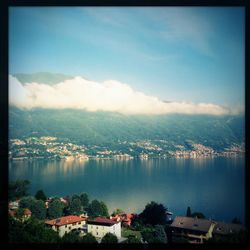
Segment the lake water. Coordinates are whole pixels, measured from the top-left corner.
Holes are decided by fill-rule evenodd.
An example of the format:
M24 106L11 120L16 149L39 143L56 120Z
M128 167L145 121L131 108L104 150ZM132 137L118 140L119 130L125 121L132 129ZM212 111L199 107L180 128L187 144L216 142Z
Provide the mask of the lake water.
M43 160L25 161L14 161L9 163L9 180L15 180L18 178L23 179L27 179L31 181L30 193L34 195L37 190L43 189L47 196L63 196L83 192L88 193L91 200L96 198L102 200L107 204L110 213L116 208L120 208L127 212L141 212L144 208L146 204L152 200L163 204L176 215L185 215L187 207L191 207L192 212L201 212L208 218L230 222L232 218L237 217L244 223L245 203L245 162L244 157L228 158L219 158L193 159L154 159L142 160L138 159L128 160L92 160L82 161L78 160L70 161L47 161Z

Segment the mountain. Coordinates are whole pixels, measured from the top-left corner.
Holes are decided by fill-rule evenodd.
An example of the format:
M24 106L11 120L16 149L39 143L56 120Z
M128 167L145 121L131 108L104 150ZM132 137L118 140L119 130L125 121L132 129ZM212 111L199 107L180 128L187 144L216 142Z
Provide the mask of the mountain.
M32 83L30 82L44 83L49 85L53 85L66 80L74 78L73 76L66 75L57 73L41 72L37 72L39 73L29 74L25 74L23 73L11 74L15 77L23 84L24 83Z
M244 142L245 120L243 115L234 116L190 115L177 114L159 115L127 115L111 112L87 112L82 110L64 109L40 109L22 110L15 107L9 107L9 135L10 139L27 137L32 136L54 136L71 140L79 143L91 145L112 145L116 146L118 142L125 141L154 140L165 140L169 147L169 149L173 149L175 145L182 145L186 148L189 148L189 143L199 143L211 147L216 150L221 150L235 143L240 144ZM22 83L31 82L46 83L44 84L52 85L64 80L74 78L67 75L41 72L34 74L14 74Z
M115 144L120 141L155 140L166 140L170 149L177 145L183 145L187 148L189 147L188 142L199 143L219 151L231 146L234 143L241 144L244 140L244 116L227 116L221 117L215 116L193 115L123 115L119 113L103 112L88 112L80 110L64 109L60 110L42 109L35 109L26 111L13 107L9 107L9 138L20 138L32 136L54 136L69 139L75 142L87 145L106 145Z

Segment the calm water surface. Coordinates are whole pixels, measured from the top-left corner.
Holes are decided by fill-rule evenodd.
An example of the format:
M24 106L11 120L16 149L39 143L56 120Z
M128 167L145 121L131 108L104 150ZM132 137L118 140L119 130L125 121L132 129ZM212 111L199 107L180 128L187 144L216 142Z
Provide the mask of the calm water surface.
M37 190L43 189L47 196L63 196L83 192L88 192L91 200L96 198L104 201L108 206L110 213L116 208L121 208L127 212L141 212L147 203L153 200L164 204L171 211L176 215L185 215L187 206L190 206L192 211L199 211L205 214L206 217L219 220L230 221L235 217L239 218L244 222L245 179L244 174L245 162L243 157L238 157L234 158L181 159L115 160L92 160L82 161L78 160L70 161L47 161L43 160L25 161L14 161L9 163L9 180L15 180L18 178L31 180L31 187L30 192L33 196Z

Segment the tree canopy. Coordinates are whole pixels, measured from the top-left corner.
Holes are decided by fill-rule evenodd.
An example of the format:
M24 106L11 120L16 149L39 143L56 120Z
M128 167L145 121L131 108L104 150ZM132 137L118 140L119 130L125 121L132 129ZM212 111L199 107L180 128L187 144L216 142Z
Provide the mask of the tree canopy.
M40 220L44 220L46 217L46 211L47 213L46 209L45 204L42 200L35 200L35 202L31 205L30 209L32 213L32 217L33 216Z
M69 212L74 215L78 215L81 214L82 210L81 202L80 198L76 197L75 198L71 200L69 207Z
M44 190L38 190L36 194L35 193L35 198L38 200L46 201L47 198L44 192L42 191Z
M147 204L145 208L141 214L139 214L139 216L142 220L144 224L156 225L157 224L165 224L166 222L166 213L167 209L161 204L159 204L153 201L150 202L152 203Z
M81 203L84 209L88 209L87 208L89 204L89 198L87 193L81 193L80 196Z
M108 244L114 244L118 243L118 239L117 236L111 233L108 233L102 238L101 243Z
M191 209L188 205L186 215L187 217L191 217L192 216Z
M12 243L58 243L59 241L59 237L57 233L51 229L46 227L43 222L38 221L37 219L33 218L23 223L16 220L10 217L8 221L9 223L9 242Z
M64 205L59 199L55 199L51 202L50 203L48 209L48 216L50 219L54 219L62 216L63 214Z
M80 238L76 233L71 231L72 232L67 233L61 238L61 242L64 243L78 243L80 242Z
M91 233L86 233L88 234L84 235L80 241L80 243L84 243L85 245L85 243L88 244L94 244L98 243L96 239Z
M10 200L15 199L17 199L28 195L28 190L30 183L30 181L26 180L15 180L17 181L13 181L9 182L8 191L8 196Z
M109 216L108 211L108 209L105 203L101 201L100 203L98 200L93 200L90 204L88 208L89 215L92 216Z

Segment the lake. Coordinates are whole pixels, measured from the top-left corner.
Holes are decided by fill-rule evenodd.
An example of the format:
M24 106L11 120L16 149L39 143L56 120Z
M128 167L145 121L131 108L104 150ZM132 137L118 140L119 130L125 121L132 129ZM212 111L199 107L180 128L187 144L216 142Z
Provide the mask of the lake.
M23 179L27 179L31 181L30 193L34 195L38 189L43 189L47 196L64 196L82 192L88 193L91 200L96 198L103 201L107 204L110 213L116 208L120 208L127 212L135 212L140 213L148 202L153 201L159 202L165 205L175 215L185 215L187 207L191 207L192 212L201 212L208 218L230 222L234 217L238 217L243 223L245 219L245 161L244 157L227 158L219 157L214 158L192 159L152 159L142 160L138 159L126 160L115 160L111 159L99 160L88 160L84 161L78 160L68 161L64 160L56 161L37 160L29 161L12 161L9 165L9 180L15 180L18 178Z

